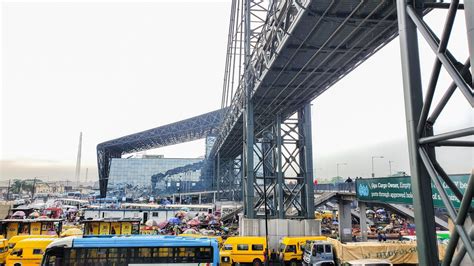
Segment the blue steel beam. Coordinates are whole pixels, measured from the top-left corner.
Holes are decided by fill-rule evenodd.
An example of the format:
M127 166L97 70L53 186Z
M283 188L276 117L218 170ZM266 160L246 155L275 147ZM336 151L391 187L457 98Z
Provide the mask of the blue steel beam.
M191 141L204 138L209 135L215 135L222 120L225 109L221 109L215 111L170 124L151 129L104 142L97 145L97 155L99 176L100 192L102 197L105 197L106 193L111 162L112 158L120 158L122 154L130 153L157 148Z

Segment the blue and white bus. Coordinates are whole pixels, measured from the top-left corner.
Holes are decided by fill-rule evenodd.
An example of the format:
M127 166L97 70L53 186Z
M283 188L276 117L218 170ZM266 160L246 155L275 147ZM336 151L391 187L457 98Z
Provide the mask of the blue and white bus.
M208 265L218 265L219 261L219 253L218 244L215 239L178 237L174 236L130 236L128 237L105 237L77 238L71 237L56 240L47 247L41 265L50 266L70 265L75 266L109 265L114 266L131 265L171 265L175 266Z

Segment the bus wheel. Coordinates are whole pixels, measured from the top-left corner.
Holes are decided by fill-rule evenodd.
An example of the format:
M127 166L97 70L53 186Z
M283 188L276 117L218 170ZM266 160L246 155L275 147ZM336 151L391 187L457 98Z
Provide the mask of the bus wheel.
M298 263L296 259L292 259L289 264L289 266L298 266Z
M254 259L256 260L253 260L253 266L262 266L262 262L258 259Z

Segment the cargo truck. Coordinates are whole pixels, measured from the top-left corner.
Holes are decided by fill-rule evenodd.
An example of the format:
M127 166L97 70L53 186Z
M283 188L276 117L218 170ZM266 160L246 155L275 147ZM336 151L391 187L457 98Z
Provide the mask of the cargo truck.
M344 244L334 239L329 238L324 241L307 241L304 248L303 261L303 265L319 266L328 265L364 265L356 262L362 260L370 260L377 265L418 264L417 246L416 241L411 241L405 242L401 241L385 242L357 242ZM441 261L444 257L446 245L440 243L438 247L439 258Z

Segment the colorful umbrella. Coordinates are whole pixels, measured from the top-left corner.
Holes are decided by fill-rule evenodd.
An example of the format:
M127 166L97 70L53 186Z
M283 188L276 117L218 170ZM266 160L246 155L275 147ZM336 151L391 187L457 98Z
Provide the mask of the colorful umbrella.
M24 217L25 215L26 214L22 211L18 211L14 212L12 216L15 217Z
M162 229L168 225L168 222L166 221L162 222L157 225L160 229Z
M197 226L201 224L202 223L198 220L200 219L193 218L195 219L192 219L188 222L187 223L188 225L193 226Z
M182 218L186 216L186 212L184 211L179 211L176 213L176 217L181 217Z
M32 212L29 216L31 218L37 218L41 215L39 213L35 211L36 212Z
M68 229L61 233L61 237L78 236L83 235L83 231L81 229L75 228L71 228L69 229Z
M182 233L185 234L199 234L196 230L192 229L187 229Z
M175 217L171 218L167 221L171 224L180 224L181 222L181 220L179 218Z

